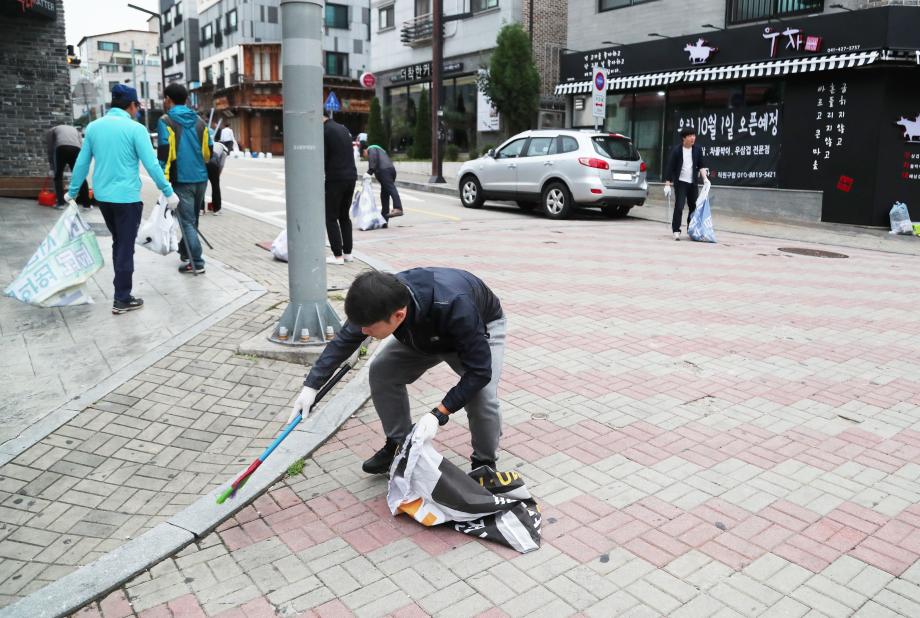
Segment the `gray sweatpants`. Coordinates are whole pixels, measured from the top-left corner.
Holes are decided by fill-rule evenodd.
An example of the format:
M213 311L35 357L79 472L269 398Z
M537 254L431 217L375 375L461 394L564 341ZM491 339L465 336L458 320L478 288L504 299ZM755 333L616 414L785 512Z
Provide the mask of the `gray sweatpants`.
M441 362L446 362L459 376L465 372L457 354L432 355L421 353L394 339L390 339L379 353L369 369L369 380L372 399L387 437L401 443L410 432L413 425L411 417L407 385L415 381L428 370ZM470 431L474 459L496 461L501 429L501 413L497 390L503 365L506 333L506 317L487 323L492 361L492 380L465 405ZM440 402L431 402L433 407Z

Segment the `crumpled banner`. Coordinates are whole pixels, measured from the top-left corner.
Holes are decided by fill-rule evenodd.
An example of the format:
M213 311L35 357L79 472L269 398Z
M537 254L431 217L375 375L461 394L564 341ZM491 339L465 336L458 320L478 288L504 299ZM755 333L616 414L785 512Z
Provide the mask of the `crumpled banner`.
M53 307L85 304L94 302L85 287L86 281L102 267L104 262L95 234L72 202L64 212L15 280L4 289L4 294L20 301L42 307Z

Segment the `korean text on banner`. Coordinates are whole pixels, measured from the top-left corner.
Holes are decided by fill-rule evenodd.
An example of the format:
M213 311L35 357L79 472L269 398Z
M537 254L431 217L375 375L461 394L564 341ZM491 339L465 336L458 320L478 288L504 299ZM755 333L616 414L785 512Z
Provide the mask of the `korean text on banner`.
M4 290L4 294L26 303L44 307L51 307L84 304L93 302L85 288L85 282L103 266L103 259L95 235L72 202L58 220L17 278Z

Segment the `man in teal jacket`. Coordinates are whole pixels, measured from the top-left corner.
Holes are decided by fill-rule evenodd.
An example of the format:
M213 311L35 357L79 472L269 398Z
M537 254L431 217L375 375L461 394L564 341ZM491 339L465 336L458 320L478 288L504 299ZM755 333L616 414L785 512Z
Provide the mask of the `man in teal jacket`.
M173 186L179 197L179 218L184 240L179 246L185 248L185 240L191 255L185 257L190 260L179 267L179 273L205 273L201 244L197 231L198 211L203 207L208 179L206 164L210 159L212 142L207 125L194 111L185 105L188 95L187 89L179 83L172 83L165 88L164 109L168 112L158 121L158 158L168 180Z
M112 313L119 314L141 308L144 300L132 296L134 246L143 211L140 192L142 186L137 163L142 164L159 189L164 193L171 209L175 209L179 201L157 162L148 133L144 126L134 120L140 106L136 89L119 83L113 88L111 108L105 116L89 124L86 130L82 147L74 168L68 194L69 200L74 200L88 174L91 160L95 160L93 179L94 196L113 239L112 254L115 290Z

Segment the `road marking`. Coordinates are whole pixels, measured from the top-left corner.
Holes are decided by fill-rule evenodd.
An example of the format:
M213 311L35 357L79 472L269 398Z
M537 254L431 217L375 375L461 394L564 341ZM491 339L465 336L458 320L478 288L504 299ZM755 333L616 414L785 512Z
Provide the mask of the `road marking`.
M279 228L286 228L286 220L273 216L269 213L264 213L235 204L226 200L222 200L222 208L229 210L269 224Z

